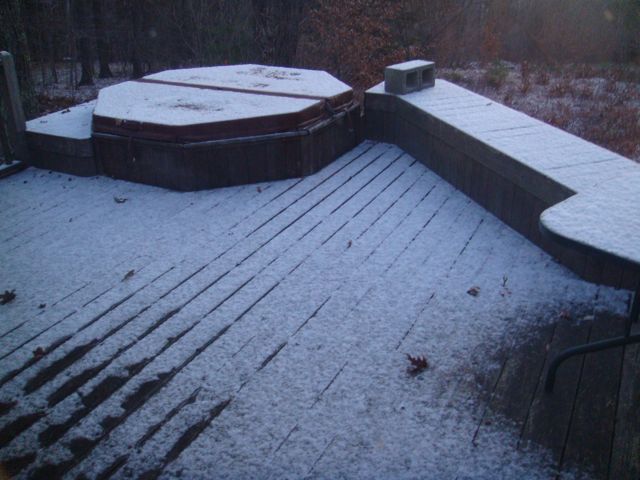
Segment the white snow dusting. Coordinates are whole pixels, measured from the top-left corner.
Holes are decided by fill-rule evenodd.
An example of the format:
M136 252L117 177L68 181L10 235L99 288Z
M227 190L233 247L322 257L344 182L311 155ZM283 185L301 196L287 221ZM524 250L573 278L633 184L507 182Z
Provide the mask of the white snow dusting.
M290 98L185 87L170 85L137 82L131 81L104 88L99 93L94 115L121 120L173 126L191 125L292 113L297 112L317 104L317 100Z
M70 334L70 339L0 388L0 400L19 400L7 420L26 412L43 411L46 415L0 450L0 460L30 451L50 425L63 423L88 403L97 386L116 376L127 381L84 414L51 446L38 448L36 461L22 472L24 476L51 462L71 461L66 477L97 476L120 458L126 458L114 477L138 476L149 469L163 468L161 478L373 478L549 478L555 471L543 447L516 448L520 433L506 418L482 429L477 443L472 443L484 402L473 372L496 372L495 351L516 346L556 319L560 309L575 305L623 312L628 294L582 282L540 250L395 146L365 142L311 177L193 193L181 193L104 178L73 178L31 169L0 181L0 206L4 212L0 290L16 289L16 301L1 307L0 369L8 373L33 357L33 351ZM23 390L38 371L82 345L93 345L87 354L31 394ZM47 400L68 380L92 368L97 369L78 389L53 406ZM426 355L431 367L416 377L407 375L405 354ZM144 385L159 379L165 383L134 410L128 400ZM74 457L69 446L81 437L98 443L85 456ZM172 458L172 453L190 427L203 424L201 432ZM466 293L473 284L481 289L477 298ZM104 425L127 414L107 432ZM226 405L216 417L214 406Z

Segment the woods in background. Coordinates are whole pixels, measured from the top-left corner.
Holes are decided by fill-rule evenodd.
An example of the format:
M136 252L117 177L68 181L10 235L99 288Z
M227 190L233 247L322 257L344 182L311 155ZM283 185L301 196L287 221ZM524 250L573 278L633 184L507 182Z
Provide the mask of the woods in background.
M27 112L33 111L35 99L33 82L57 82L61 68L68 68L70 86L91 85L96 78L110 77L114 63L131 78L166 68L247 62L325 69L357 88L367 87L379 79L384 65L411 58L422 57L436 60L442 66L463 64L473 60L490 62L498 59L552 63L569 62L636 62L640 51L640 0L21 0L3 0L0 4L0 48L14 53Z

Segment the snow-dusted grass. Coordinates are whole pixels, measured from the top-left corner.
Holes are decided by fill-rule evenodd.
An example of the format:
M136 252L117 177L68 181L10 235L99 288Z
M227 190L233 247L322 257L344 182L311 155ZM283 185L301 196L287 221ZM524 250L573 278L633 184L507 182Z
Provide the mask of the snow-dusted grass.
M607 65L603 66L577 65L551 66L522 63L498 62L486 65L472 64L464 68L446 68L438 69L439 76L570 132L634 160L640 161L640 68L632 65Z
M516 449L519 433L507 420L495 422L472 443L484 405L474 373L497 371L496 351L522 343L540 327L555 321L560 310L600 308L622 312L628 295L583 282L395 146L365 142L315 175L306 178L193 193L180 193L103 178L80 179L31 169L0 182L0 207L3 211L0 290L15 289L18 298L0 309L0 371L17 373L0 388L0 400L19 402L1 421L3 426L31 411L44 415L0 451L0 460L33 452L38 456L22 473L53 472L52 466L70 460L64 471L70 479L83 472L91 478L117 463L116 479L157 469L163 478L302 478L497 478L549 478L554 472L544 448ZM416 376L408 375L405 354L426 355L431 367ZM43 381L42 372L81 347L86 354ZM65 396L60 394L66 382L90 370L94 373ZM41 440L73 416L71 424L51 445ZM32 366L28 364L38 346L46 350L61 339L65 340ZM90 399L116 379L120 383L96 402ZM480 288L477 297L466 293L471 286Z

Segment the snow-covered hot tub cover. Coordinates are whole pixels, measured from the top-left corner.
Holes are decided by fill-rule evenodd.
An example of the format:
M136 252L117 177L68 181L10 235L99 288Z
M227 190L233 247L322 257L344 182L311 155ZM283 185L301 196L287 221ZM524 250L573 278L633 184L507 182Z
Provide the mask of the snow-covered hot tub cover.
M309 126L349 107L353 102L353 92L350 87L323 71L249 65L235 65L163 71L135 81L126 82L102 89L99 94L93 117L93 132L154 140L177 142L192 142L261 135L295 130Z

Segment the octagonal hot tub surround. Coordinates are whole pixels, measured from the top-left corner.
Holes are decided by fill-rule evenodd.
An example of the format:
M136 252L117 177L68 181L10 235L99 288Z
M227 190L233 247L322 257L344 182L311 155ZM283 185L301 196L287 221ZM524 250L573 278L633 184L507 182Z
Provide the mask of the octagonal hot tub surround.
M354 101L352 88L325 72L255 65L236 65L166 71L106 88L100 91L93 115L93 136L97 164L103 173L118 178L182 190L191 190L281 179L306 175L316 171L356 144L359 138L360 106Z

